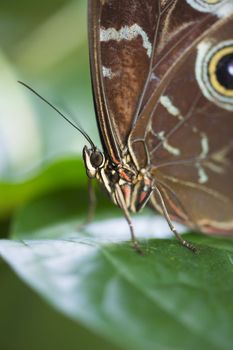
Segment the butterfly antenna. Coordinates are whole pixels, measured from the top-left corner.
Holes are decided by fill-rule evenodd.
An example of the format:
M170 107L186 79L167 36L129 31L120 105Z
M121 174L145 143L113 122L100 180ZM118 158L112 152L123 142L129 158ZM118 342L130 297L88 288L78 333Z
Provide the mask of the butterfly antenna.
M67 117L51 103L47 100L31 87L25 83L21 81L18 81L18 83L22 85L32 92L33 93L48 105L54 110L64 119L77 130L80 132L89 143L93 149L96 149L96 147L94 143L91 139L90 137L83 129L79 124L73 121L69 118Z

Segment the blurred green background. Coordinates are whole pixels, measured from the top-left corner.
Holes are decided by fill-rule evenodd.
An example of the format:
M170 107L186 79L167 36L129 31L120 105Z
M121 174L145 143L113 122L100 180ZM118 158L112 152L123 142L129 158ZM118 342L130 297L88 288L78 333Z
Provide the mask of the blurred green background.
M60 210L58 203L61 199L60 189L64 194L67 201L61 211L75 216L80 193L74 181L75 176L85 178L85 174L82 166L77 167L71 181L67 181L67 174L80 156L85 141L78 133L43 103L28 91L18 84L16 80L22 80L33 87L54 104L75 119L79 120L84 129L99 143L93 108L89 71L87 32L87 0L51 0L47 1L11 0L0 2L0 200L0 237L8 237L20 208L31 198L38 197L43 192L52 192L52 208L57 204L56 210ZM89 348L99 343L99 348L109 348L104 341L55 311L37 296L1 261L0 266L0 346L2 350L25 349L78 349ZM71 159L71 167L62 174L64 167L59 168L61 178L66 178L57 185L52 184L57 181L42 180L40 185L33 185L28 189L17 190L18 183L39 173L41 169L58 159ZM46 208L41 214L46 222ZM54 216L51 209L49 215ZM55 192L53 187L59 188ZM86 197L84 192L84 203ZM33 219L31 225L35 224Z
M78 119L88 133L97 141L97 135L90 86L86 21L87 17L86 1L80 0L71 1L67 0L55 0L34 2L24 0L18 1L1 2L0 21L0 38L1 42L0 61L1 76L0 85L0 122L1 129L0 140L0 178L17 175L48 159L62 157L68 154L79 155L84 145L84 139L65 122L42 102L21 86L17 84L17 80L21 80L29 84L57 106L74 118Z

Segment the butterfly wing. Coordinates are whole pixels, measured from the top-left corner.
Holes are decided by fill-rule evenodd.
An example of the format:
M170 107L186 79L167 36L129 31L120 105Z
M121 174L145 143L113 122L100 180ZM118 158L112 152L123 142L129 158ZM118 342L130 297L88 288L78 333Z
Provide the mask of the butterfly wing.
M231 102L226 109L223 101L215 104L216 100L211 91L203 91L205 83L200 76L198 81L196 73L198 56L201 65L201 59L198 55L198 49L201 53L211 48L219 30L220 40L227 40L227 36L221 37L225 33L232 38L232 19L228 16L233 10L232 1L222 0L217 1L199 0L147 0L143 1L129 0L91 0L89 4L89 34L92 81L96 107L97 119L104 149L115 163L120 162L125 151L129 150L137 169L147 168L155 179L162 193L171 216L188 224L199 226L202 231L232 231L233 225L232 219L233 199L231 175L232 171L232 115ZM154 194L151 205L160 210L159 202ZM207 43L204 38L210 38Z
M132 151L139 168L149 166L154 177L163 195L168 211L172 217L193 226L197 226L204 232L233 232L233 185L232 181L233 171L233 93L232 80L228 82L229 87L219 93L217 83L213 90L211 84L211 72L207 68L213 66L225 51L229 60L233 55L233 16L228 12L233 10L230 2L225 2L221 8L221 12L202 14L196 22L191 42L185 33L173 45L173 39L166 36L166 42L157 45L164 46L164 54L158 50L151 73L151 77L155 76L158 80L148 85L138 120L131 134L130 141ZM152 199L152 205L161 211L158 198L154 195ZM198 13L199 9L193 9ZM165 52L169 52L169 58Z
M91 0L89 3L89 33L90 53L94 98L96 105L97 118L103 145L108 154L114 162L119 161L127 144L127 139L132 127L132 125L137 109L139 99L149 73L151 60L153 43L156 29L158 12L158 5L157 1L151 0L142 1L122 0Z
M162 0L158 1L150 0L139 1L135 0L90 0L89 5L89 35L90 57L94 98L98 125L104 148L115 163L119 162L122 158L122 154L128 146L127 141L131 130L138 120L140 110L145 104L148 97L162 78L153 74L153 66L163 59L164 63L159 66L164 68L159 72L164 75L171 62L169 56L170 48L167 52L167 38L170 38L169 46L184 51L198 33L193 31L197 22L209 16L205 12L199 13L188 4L189 0ZM204 25L209 25L217 20L212 16L210 21ZM199 26L199 32L203 31L203 26ZM176 45L181 42L182 40L182 45ZM181 17L181 13L186 15ZM187 39L185 43L184 37Z

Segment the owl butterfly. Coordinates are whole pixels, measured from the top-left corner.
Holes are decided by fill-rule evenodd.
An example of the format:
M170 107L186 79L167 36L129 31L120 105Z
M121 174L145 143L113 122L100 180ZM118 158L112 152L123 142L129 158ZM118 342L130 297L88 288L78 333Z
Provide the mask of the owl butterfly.
M194 251L194 247L179 236L171 223L170 218L177 220L192 228L197 228L204 233L233 233L233 55L233 1L218 0L89 0L89 38L92 79L97 120L103 147L103 153L94 147L84 148L83 154L88 176L92 178L96 177L104 186L114 202L122 209L129 224L135 248L138 248L129 213L139 212L146 204L164 214L172 230L183 245Z

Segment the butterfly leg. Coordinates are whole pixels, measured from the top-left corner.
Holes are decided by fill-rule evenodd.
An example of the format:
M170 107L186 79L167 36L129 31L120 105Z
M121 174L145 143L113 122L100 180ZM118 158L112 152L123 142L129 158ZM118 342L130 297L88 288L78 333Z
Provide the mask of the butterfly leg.
M187 241L183 239L179 233L177 231L170 221L169 226L171 230L175 235L178 240L182 245L190 250L194 253L197 253L197 248L193 245ZM168 222L168 219L167 220Z
M159 197L163 213L171 230L174 234L180 243L185 247L190 250L194 253L197 253L197 249L194 245L183 239L179 233L177 231L172 223L165 205L163 198L159 189L156 186L152 189L155 190Z
M129 212L125 202L124 199L121 189L120 189L119 185L116 185L116 195L117 201L120 207L123 211L124 215L129 226L131 237L132 245L134 250L141 255L144 255L143 251L140 246L137 240L135 235L134 228Z
M143 251L140 246L136 238L134 231L134 229L131 218L129 214L128 210L126 211L123 209L124 214L130 229L131 238L132 244L134 250L141 255L144 255Z

